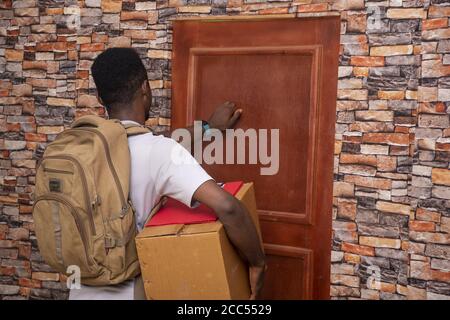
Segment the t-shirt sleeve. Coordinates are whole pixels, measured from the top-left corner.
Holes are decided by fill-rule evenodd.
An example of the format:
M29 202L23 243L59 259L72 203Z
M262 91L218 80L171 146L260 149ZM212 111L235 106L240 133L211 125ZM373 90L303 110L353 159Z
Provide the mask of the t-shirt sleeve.
M159 149L161 154L157 155L162 162L156 181L156 189L160 196L168 196L177 200L190 207L193 205L193 195L198 188L205 182L212 179L189 152L174 140L168 138L165 138L160 142L164 145Z

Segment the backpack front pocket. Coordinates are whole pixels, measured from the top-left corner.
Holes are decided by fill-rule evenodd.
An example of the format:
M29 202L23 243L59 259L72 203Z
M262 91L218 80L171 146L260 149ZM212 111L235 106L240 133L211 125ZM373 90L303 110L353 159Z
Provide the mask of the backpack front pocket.
M90 254L90 247L88 231L89 230L81 218L80 213L81 208L76 208L69 200L62 196L49 193L36 198L33 210L33 217L36 222L36 234L40 251L43 257L48 263L51 266L60 272L66 273L66 266L77 265L80 269L82 277L92 277L97 275L96 271L97 267Z
M44 157L38 170L42 170L42 178L37 182L36 190L38 196L49 193L59 195L67 199L71 199L74 206L82 208L85 213L82 217L87 217L89 222L89 227L93 235L96 235L96 231L92 206L92 201L95 191L93 187L88 184L88 176L89 170L75 157L67 155L60 155L58 156L50 156Z

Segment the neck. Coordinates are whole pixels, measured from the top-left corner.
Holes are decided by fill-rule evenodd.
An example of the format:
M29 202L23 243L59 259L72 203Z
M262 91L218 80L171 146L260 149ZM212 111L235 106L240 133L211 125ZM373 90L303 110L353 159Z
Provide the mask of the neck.
M142 125L144 124L146 119L144 114L140 112L135 112L136 108L130 108L130 104L126 106L114 106L113 110L119 110L110 113L109 116L112 119L125 120L129 120L134 121Z

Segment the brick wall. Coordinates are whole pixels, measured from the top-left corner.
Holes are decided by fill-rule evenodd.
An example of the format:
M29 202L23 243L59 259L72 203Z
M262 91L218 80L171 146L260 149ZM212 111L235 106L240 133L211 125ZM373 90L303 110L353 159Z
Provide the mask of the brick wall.
M88 71L94 57L106 48L113 46L132 46L138 50L148 70L155 108L148 123L157 129L170 124L170 63L172 34L169 20L177 16L189 16L253 14L285 14L302 15L314 13L340 12L342 21L336 131L331 290L332 298L395 299L450 299L450 133L448 111L450 100L450 2L441 0L341 0L335 1L293 0L160 0L156 1L114 0L3 0L0 7L0 299L63 299L67 297L64 278L47 267L39 255L33 229L31 203L36 163L48 142L77 116L89 113L105 113L95 100L95 88Z

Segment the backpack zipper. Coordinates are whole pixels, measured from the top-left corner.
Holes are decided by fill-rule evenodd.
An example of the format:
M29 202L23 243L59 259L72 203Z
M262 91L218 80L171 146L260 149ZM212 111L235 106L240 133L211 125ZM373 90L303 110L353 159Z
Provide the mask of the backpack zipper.
M80 174L84 192L85 206L88 214L91 231L93 235L96 235L96 231L94 221L92 209L89 197L87 180L86 177L85 173L82 166L78 160L75 157L67 155L61 155L57 156L48 156L43 158L43 160L50 159L63 159L71 161L76 164L77 167L81 174Z
M39 201L44 200L49 200L58 201L64 203L70 210L71 214L73 217L81 238L84 248L85 255L88 263L92 265L94 264L90 258L88 251L88 243L87 236L85 232L85 230L82 226L81 219L76 211L76 210L73 204L66 199L61 196L52 194L47 194L37 197L33 205L33 210L34 212L34 208Z
M62 174L73 174L73 172L68 171L64 170L48 168L44 167L43 171L46 172Z
M118 190L122 207L120 216L122 217L126 213L128 209L128 205L126 200L124 194L119 178L115 169L112 163L112 162L109 145L104 135L96 129L88 128L82 127L84 128L73 128L70 130L76 130L87 131L91 132L95 134L99 137L102 142L104 146L108 165L115 181L116 186Z

